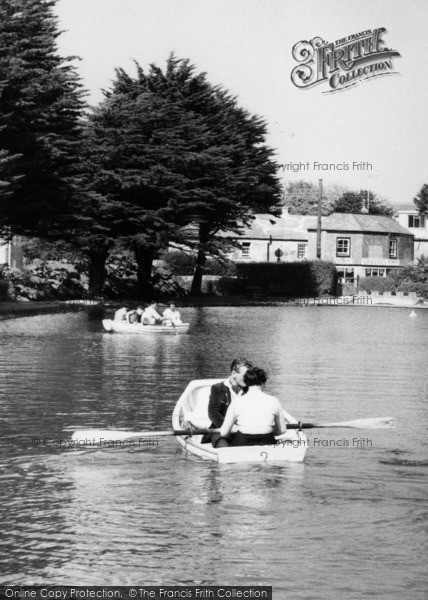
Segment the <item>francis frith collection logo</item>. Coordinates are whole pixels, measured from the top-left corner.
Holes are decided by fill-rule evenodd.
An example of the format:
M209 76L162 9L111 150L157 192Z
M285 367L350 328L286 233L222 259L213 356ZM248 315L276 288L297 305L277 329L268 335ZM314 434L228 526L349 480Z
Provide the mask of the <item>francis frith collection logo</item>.
M320 37L316 37L309 41L300 41L293 46L292 53L293 57L299 64L292 70L291 77L293 84L300 88L308 88L321 83L328 83L330 89L322 93L331 93L350 88L363 80L388 75L399 74L393 69L392 58L400 56L399 52L386 47L381 36L387 31L384 27L365 31L342 38L332 43L325 41Z

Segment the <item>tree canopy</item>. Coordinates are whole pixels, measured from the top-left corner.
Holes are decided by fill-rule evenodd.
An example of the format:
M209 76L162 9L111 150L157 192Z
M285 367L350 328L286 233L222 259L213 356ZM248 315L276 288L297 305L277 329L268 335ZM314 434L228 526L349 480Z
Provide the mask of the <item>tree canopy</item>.
M329 185L323 186L322 207L322 214L326 216L334 212L360 213L367 203L367 194L369 194L369 214L381 214L391 216L394 214L394 207L385 199L373 193L366 190L360 190L359 192L351 191L340 185ZM284 206L288 207L290 214L317 215L318 207L318 186L310 182L301 180L296 182L289 182L284 190L283 201Z
M319 190L317 185L307 181L300 180L295 182L288 182L285 187L283 198L283 205L287 207L290 214L311 215L317 215L318 209ZM333 204L338 197L346 191L346 189L336 185L323 186L322 203L322 213L325 217L333 212Z
M0 193L0 220L2 229L15 233L49 235L61 235L61 228L69 211L72 188L72 177L78 161L79 122L84 106L79 78L69 59L57 55L56 39L59 34L56 19L52 11L55 1L37 0L0 0L0 179L7 185L0 185L4 193Z
M420 214L424 214L428 213L428 184L424 184L414 199L414 203L418 210Z
M264 144L266 126L261 118L250 114L238 106L236 99L223 89L209 83L204 73L197 74L188 60L180 60L171 55L164 71L152 64L147 73L137 64L137 74L135 78L118 68L111 92L107 92L105 100L89 119L88 127L89 153L86 169L87 190L98 198L99 208L110 219L110 233L135 249L141 265L146 260L144 276L150 271L154 253L170 241L192 243L189 237L183 238L183 227L192 223L198 240L193 242L203 254L215 254L227 241L215 236L220 231L239 231L252 220L254 212L279 213L280 187L276 174L277 166L273 159L273 151ZM89 216L87 208L83 207L83 216Z
M394 207L385 199L376 195L372 192L367 190L361 190L358 192L346 192L334 203L333 208L334 212L351 213L358 213L362 212L363 208L368 209L368 213L388 216L392 216L395 211Z

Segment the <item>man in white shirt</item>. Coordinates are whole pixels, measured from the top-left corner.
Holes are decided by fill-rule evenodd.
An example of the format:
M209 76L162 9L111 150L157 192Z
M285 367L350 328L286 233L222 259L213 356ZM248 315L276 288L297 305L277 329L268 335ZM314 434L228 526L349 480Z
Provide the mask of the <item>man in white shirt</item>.
M152 301L148 307L144 311L141 317L141 322L146 325L153 325L159 323L160 325L163 321L163 317L157 312L157 301Z
M114 316L114 320L117 321L121 321L126 320L126 318L127 312L128 312L126 307L122 307L115 312Z
M165 309L163 313L164 323L165 325L170 326L178 325L182 324L181 316L179 311L176 308L175 304L171 301L168 308Z

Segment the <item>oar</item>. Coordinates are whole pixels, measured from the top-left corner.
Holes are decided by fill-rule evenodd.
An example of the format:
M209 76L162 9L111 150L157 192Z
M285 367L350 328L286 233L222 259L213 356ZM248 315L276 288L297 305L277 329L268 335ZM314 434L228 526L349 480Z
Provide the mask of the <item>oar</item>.
M381 417L379 418L367 418L344 422L328 423L287 423L287 429L300 429L323 428L345 428L368 429L395 429L395 419L392 417Z
M190 429L176 430L154 431L127 431L94 429L90 430L83 430L75 431L72 435L72 440L83 440L90 441L95 440L95 443L101 443L100 440L106 441L121 440L148 437L152 438L164 436L202 435L206 433L218 433L220 429L206 429L188 428Z
M135 432L131 431L105 430L100 429L84 430L77 431L72 434L72 440L102 440L106 441L132 439L132 438L151 437L190 435L202 435L206 433L219 433L220 429L192 429L156 431L139 431ZM377 429L393 429L395 426L395 421L393 417L383 417L381 418L372 418L358 419L353 421L330 423L287 423L287 429L335 428Z

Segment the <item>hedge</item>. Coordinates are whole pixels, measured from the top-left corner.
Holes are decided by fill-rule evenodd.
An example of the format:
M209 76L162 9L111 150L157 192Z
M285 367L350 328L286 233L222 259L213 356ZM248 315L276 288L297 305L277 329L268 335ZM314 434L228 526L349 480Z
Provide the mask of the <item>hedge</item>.
M423 299L428 299L428 278L426 281L416 280L412 280L406 277L407 273L402 272L402 273L393 277L373 277L361 278L359 286L361 290L369 292L375 291L380 292L414 292Z
M196 259L195 255L183 252L184 251L173 251L163 254L162 259L164 263L171 271L175 275L185 276L194 274ZM233 262L226 260L219 260L208 258L204 270L204 274L209 275L215 275L224 277L228 277L236 275L236 268Z
M394 279L390 277L385 278L383 277L368 277L364 278L360 278L359 283L359 288L365 291L370 292L374 291L383 292L388 292L397 291L397 287L396 283Z
M269 263L237 263L237 275L245 280L246 287L259 287L262 291L271 295L277 295L293 297L300 297L319 296L323 294L334 294L336 286L336 271L333 263L322 261L297 261L299 262Z

